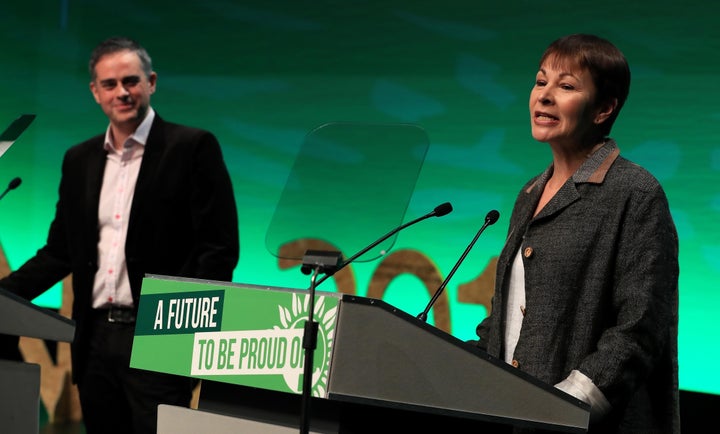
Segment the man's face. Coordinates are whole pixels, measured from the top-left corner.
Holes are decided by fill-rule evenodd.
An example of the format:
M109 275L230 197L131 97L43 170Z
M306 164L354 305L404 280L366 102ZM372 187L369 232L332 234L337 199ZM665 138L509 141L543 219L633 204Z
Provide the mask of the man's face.
M90 89L95 99L109 119L112 126L123 131L133 131L142 121L147 113L150 102L150 97L155 91L157 75L153 72L148 78L143 71L140 59L134 51L121 51L103 56L95 66L95 80L90 83Z

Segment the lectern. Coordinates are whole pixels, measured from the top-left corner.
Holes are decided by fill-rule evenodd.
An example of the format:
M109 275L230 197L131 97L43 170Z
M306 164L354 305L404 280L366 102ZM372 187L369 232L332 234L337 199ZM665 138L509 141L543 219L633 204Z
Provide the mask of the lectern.
M315 313L320 327L313 371L311 432L334 433L374 432L389 417L410 430L433 424L448 432L476 431L489 425L533 427L566 432L585 433L589 422L589 405L490 356L480 350L378 299L318 291ZM300 399L303 370L301 344L305 290L150 276L144 280L131 366L203 379L198 410L161 407L158 433L169 432L198 424L213 432L295 432L299 429Z
M3 432L22 434L37 434L39 430L40 390L40 365L7 360L0 360L0 418ZM37 306L26 300L0 288L0 333L17 336L22 336L64 342L73 342L75 323L53 311Z

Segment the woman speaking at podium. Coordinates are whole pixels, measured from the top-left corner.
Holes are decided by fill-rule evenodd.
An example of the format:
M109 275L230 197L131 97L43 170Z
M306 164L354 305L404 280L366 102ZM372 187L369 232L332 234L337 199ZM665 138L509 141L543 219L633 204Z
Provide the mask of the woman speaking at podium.
M678 328L678 237L663 188L648 171L622 157L617 142L608 135L629 94L630 70L623 53L610 42L594 35L574 34L553 41L541 57L529 103L532 138L548 144L553 158L546 170L523 185L513 208L506 242L498 261L492 312L477 326L478 345L490 354L590 404L590 433L679 433L677 336Z

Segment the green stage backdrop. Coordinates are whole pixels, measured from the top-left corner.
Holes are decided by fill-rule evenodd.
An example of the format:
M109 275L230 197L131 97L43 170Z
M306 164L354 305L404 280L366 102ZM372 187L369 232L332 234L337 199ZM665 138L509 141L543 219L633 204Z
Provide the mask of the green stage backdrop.
M500 221L486 230L446 288L453 335L469 340L486 312L481 305L458 301L458 286L475 280L502 247L514 198L522 184L549 164L549 148L531 139L527 103L541 51L554 38L572 32L592 32L613 40L628 56L634 74L630 98L613 132L624 155L648 168L665 186L681 239L680 322L680 382L683 390L720 394L718 325L712 309L720 304L720 188L720 79L720 6L700 0L574 1L543 3L528 1L285 1L263 0L194 1L4 0L0 6L0 130L22 113L36 113L37 119L0 160L0 188L18 175L23 184L0 200L0 242L13 270L42 246L54 210L62 156L67 147L104 130L107 122L88 90L87 59L93 45L108 36L120 34L137 38L150 50L159 79L153 106L164 118L209 129L219 137L233 180L240 218L241 258L232 280L240 283L305 288L310 280L295 267L283 268L266 244L266 234L296 158L308 133L329 122L414 125L423 129L430 143L404 214L396 217L397 225L427 213L440 203L450 201L455 209L450 215L421 223L400 233L390 252L408 248L423 253L445 277L474 236L491 208L500 211ZM382 298L409 313L421 312L431 297L415 276L404 275L393 280ZM334 207L352 206L381 235L393 228L374 223L375 200L360 203L350 194ZM353 264L357 295L365 295L380 259ZM60 304L59 285L35 302L54 308ZM373 174L371 182L386 183L392 168ZM308 204L324 202L323 191L307 197ZM357 245L374 242L363 234Z

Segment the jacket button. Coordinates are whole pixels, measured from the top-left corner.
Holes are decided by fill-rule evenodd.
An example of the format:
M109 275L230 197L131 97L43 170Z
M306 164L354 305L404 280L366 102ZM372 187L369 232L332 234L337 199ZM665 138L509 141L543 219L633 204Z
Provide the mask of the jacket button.
M533 255L533 251L532 247L526 247L524 250L523 254L525 258L529 258Z
M516 368L520 367L519 366L519 362L515 359L513 359L511 363L512 366Z

